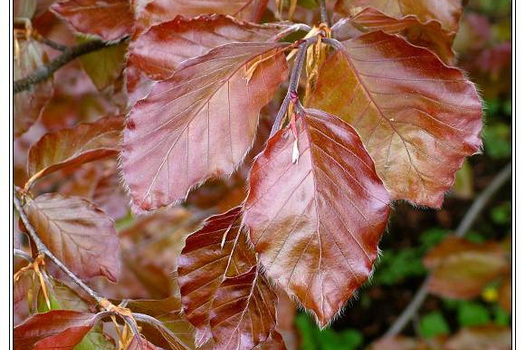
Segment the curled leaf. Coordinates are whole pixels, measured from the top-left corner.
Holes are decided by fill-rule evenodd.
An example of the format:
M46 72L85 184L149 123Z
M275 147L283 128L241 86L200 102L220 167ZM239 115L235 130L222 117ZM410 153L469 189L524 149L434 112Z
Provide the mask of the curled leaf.
M130 34L132 31L134 19L131 7L128 0L60 0L51 6L52 11L74 28L77 32L88 35L96 35L106 41L116 40Z
M51 173L66 167L77 166L81 164L108 157L117 154L119 150L119 143L123 122L123 118L120 116L102 118L92 123L86 123L80 124L68 129L64 129L44 135L44 136L30 147L27 170L30 179L27 186L29 186L37 179Z

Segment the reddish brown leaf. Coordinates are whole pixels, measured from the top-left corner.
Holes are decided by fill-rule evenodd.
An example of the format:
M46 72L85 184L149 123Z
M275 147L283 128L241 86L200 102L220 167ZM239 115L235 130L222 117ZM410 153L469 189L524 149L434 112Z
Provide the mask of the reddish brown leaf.
M74 28L79 33L90 35L96 35L107 41L118 39L130 34L132 30L134 21L132 10L128 0L60 0L51 6L52 11Z
M17 275L17 279L14 280L13 289L13 300L14 322L15 325L19 324L33 313L36 309L36 300L40 287L39 281L33 269L29 269L21 272Z
M373 8L366 8L350 19L343 19L334 29L333 36L341 40L347 40L346 32L353 34L356 30L346 27L351 26L365 32L377 31L381 30L389 34L401 34L411 43L417 46L426 47L435 53L447 64L453 64L455 61L455 55L452 50L452 46L454 39L454 33L443 30L440 22L433 20L422 23L415 15L406 16L399 19L390 17L379 11Z
M225 213L209 218L201 229L189 236L186 241L186 245L179 258L178 265L178 278L186 317L197 329L196 342L198 346L207 342L212 335L209 323L211 307L219 287L228 277L234 277L248 272L256 262L255 254L246 243L246 233L241 229L240 220L242 213L240 207L236 207Z
M287 67L283 53L279 49L286 44L264 43L240 43L220 46L203 56L187 61L178 68L172 77L156 84L148 97L136 103L128 116L124 136L124 142L121 155L123 174L130 191L135 211L155 209L185 198L190 189L210 177L231 174L251 147L255 135L260 109L269 102L279 85L287 77ZM252 77L247 77L247 70L259 61Z
M187 235L194 230L200 222L194 217L190 211L180 207L172 207L158 210L150 215L138 217L119 232L119 237L121 249L121 274L117 284L101 279L94 280L92 285L97 290L103 290L106 297L116 299L162 299L175 295L179 295L178 287L174 275L177 259L183 247Z
M449 237L438 246L428 253L424 260L424 265L432 271L428 288L430 292L440 296L448 298L467 299L477 296L482 292L485 285L505 273L509 268L509 263L505 253L501 246L495 243L476 244L460 238L454 237Z
M287 347L285 343L283 338L280 333L274 330L271 334L269 338L265 341L261 343L256 347L253 349L262 350L287 350Z
M512 285L510 275L503 280L502 284L499 289L498 294L498 301L499 305L509 313L511 312L512 308Z
M77 168L73 169L70 177L59 176L69 171L57 172L55 176L48 176L47 181L52 181L55 177L58 179L51 184L51 188L58 188L57 191L63 195L82 197L91 201L116 221L127 215L129 199L120 180L117 164L117 160L110 158L100 162L89 163ZM46 181L42 181L38 185L33 188L33 193L37 192ZM49 191L43 188L44 193Z
M417 204L440 208L446 191L453 185L455 172L461 167L465 157L477 152L481 144L480 132L482 127L482 107L474 85L468 81L458 69L446 66L433 54L425 49L412 46L401 38L380 32L374 32L343 42L343 48L330 57L321 70L317 85L309 104L315 107L341 117L355 127L376 165L377 172L389 191L392 199L407 199Z
M181 15L187 17L195 17L204 14L218 14L231 15L238 18L253 22L257 22L260 18L269 0L242 0L238 1L224 0L213 0L196 2L192 0L179 0L175 1L169 0L133 0L133 4L137 20L139 27L146 29L154 25L169 21L177 15Z
M120 271L119 256L119 242L112 219L88 201L78 197L64 197L58 194L44 194L33 200L29 200L25 206L25 210L32 225L48 249L54 253L57 258L65 264L80 278L86 279L96 276L105 276L112 281L116 281Z
M427 347L420 341L410 338L402 336L398 336L394 337L390 337L381 339L371 344L370 350L427 350Z
M269 284L257 271L257 266L253 266L249 271L241 275L226 278L217 290L212 305L210 323L217 349L252 349L261 343L265 342L275 327L275 304L277 300L276 296Z
M231 17L222 15L207 15L194 18L186 18L179 16L168 22L153 27L143 34L133 39L129 49L128 65L132 64L148 75L151 79L158 80L169 78L173 73L178 65L185 60L203 55L213 48L222 45L234 42L276 42L279 33L286 29L289 25L275 24L257 25L238 21Z
M14 338L15 350L26 350L30 349L39 350L50 350L54 349L71 350L79 343L95 324L100 317L94 314L74 311L57 310L45 313L37 314L28 319L14 329Z
M279 131L268 143L266 150L257 158L250 175L250 192L246 202L246 210L244 221L250 228L250 236L267 275L291 295L297 297L304 307L314 312L320 324L324 326L330 321L358 288L367 280L377 255L377 247L389 214L388 195L374 169L374 165L353 128L338 118L320 111L310 110L297 120L298 147L299 159L295 165L292 161L294 134L291 127Z
M28 130L38 119L42 113L45 107L53 95L53 80L51 78L35 85L30 89L16 94L14 98L14 127L15 137L18 137ZM14 80L25 78L47 62L47 57L44 52L42 44L34 40L17 40L17 54L15 51Z
M445 345L445 350L471 350L475 349L492 350L511 350L511 330L507 327L500 327L493 325L486 326L471 328L467 328L460 330L460 332L450 339Z
M125 349L128 350L158 350L161 348L159 348L147 340L139 337L135 336Z
M29 151L28 168L28 174L31 178L31 181L48 174L66 167L75 166L117 154L119 150L120 133L122 129L123 119L121 116L102 118L93 123L79 124L72 128L68 129L64 129L44 135L39 141L32 145Z
M354 15L366 7L372 7L381 11L391 17L400 18L410 15L416 15L420 21L424 23L432 20L436 20L442 23L444 29L451 31L457 32L460 18L462 11L462 0L365 0L338 0L336 4L336 11L349 16Z

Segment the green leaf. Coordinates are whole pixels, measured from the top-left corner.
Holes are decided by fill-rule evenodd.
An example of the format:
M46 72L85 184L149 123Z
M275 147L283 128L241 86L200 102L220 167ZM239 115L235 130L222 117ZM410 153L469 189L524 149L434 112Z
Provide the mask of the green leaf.
M462 302L459 307L457 317L458 317L458 321L461 327L480 326L490 323L490 313L488 309L480 303L470 302Z
M412 248L407 248L397 252L387 251L384 252L380 260L380 264L378 269L374 276L374 282L379 284L388 285L393 285L407 278L421 276L425 275L426 271L421 261L423 253L420 249Z
M510 322L510 316L508 312L504 309L498 305L494 308L494 323L499 326L509 326Z
M82 65L94 84L98 90L104 90L115 84L116 81L123 71L125 63L125 56L128 46L126 42L121 44L112 46L81 56L80 58ZM77 40L80 44L86 42L92 39L81 38Z
M486 153L493 159L503 159L511 157L510 130L509 125L502 123L496 123L494 124L486 126L484 132L484 144Z
M301 337L301 350L330 350L337 349L354 350L361 349L364 342L364 338L361 332L353 329L348 329L342 332L337 332L331 329L320 330L311 320L306 314L299 314L296 319L296 325Z
M444 335L450 334L450 329L442 313L438 311L434 311L422 317L420 323L420 329L421 333L424 338L431 338L436 336L446 334Z
M419 239L421 244L425 250L429 250L437 245L442 242L444 238L450 234L449 230L438 228L432 228L423 232Z
M510 224L511 220L511 205L509 201L506 202L496 207L491 210L491 216L492 220L494 223L503 225L506 224Z

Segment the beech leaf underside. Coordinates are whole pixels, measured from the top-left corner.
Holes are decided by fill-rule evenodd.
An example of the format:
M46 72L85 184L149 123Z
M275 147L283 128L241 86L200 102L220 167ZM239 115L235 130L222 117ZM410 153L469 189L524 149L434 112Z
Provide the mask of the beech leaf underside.
M86 279L97 276L105 276L112 281L116 282L120 271L119 252L119 241L114 226L113 220L87 200L77 197L64 197L58 194L43 194L25 205L25 209L30 222L46 246L58 259L69 267L79 278Z
M57 15L65 21L78 32L87 35L95 35L100 37L106 41L116 40L132 33L134 22L133 13L128 0L62 0L53 4L51 8Z
M37 121L48 102L53 96L53 79L50 78L34 86L29 90L15 94L14 109L14 129L15 137L21 136L24 133ZM41 66L46 63L46 57L42 44L35 40L17 40L19 53L15 59L14 70L14 79L17 80L24 78L33 73Z
M446 191L453 185L455 173L461 166L466 156L476 153L481 146L482 106L474 85L457 69L446 66L430 51L411 45L401 38L380 32L374 32L343 42L344 49L338 51L328 59L322 69L309 105L341 117L356 129L376 165L377 172L389 191L392 199L406 199L418 204L437 208L441 206Z
M344 14L348 16L353 16L362 9L368 7L372 7L377 9L391 17L400 18L411 15L417 16L421 22L426 22L432 20L436 20L440 22L445 30L450 31L457 32L462 11L462 0L338 0L336 4L336 11Z
M353 17L344 19L334 27L333 36L341 41L350 39L352 34L355 34L355 28L365 32L377 31L381 30L389 34L401 34L411 43L417 46L426 47L435 53L447 64L453 64L456 60L455 55L452 49L455 33L447 31L442 28L441 23L435 20L431 20L423 23L414 15L406 16L399 19L388 16L381 12L373 8L366 8Z
M267 148L257 159L250 175L250 192L246 202L244 221L250 229L250 236L266 274L290 295L296 297L306 309L313 311L319 323L324 326L332 319L357 289L367 280L377 255L377 247L389 214L388 195L374 169L374 165L353 128L338 118L320 111L308 110L307 114L297 119L299 158L296 164L292 163L293 133L291 126L282 130L269 140Z
M169 21L177 15L181 15L187 17L195 17L204 14L218 14L231 15L237 18L253 22L257 22L262 15L269 0L211 0L205 1L183 0L133 0L135 13L138 23L141 28L146 29L154 25Z
M145 73L152 79L157 80L167 79L172 75L178 65L187 59L202 56L215 47L235 42L269 42L276 41L277 35L289 26L284 24L272 24L260 25L244 22L240 22L229 16L219 15L205 15L194 18L176 17L172 20L152 27L146 32L132 40L129 49L128 65L132 64Z
M124 119L120 116L110 117L102 118L92 123L79 124L70 129L62 129L58 131L46 134L34 144L30 147L28 162L28 175L31 177L35 175L41 177L45 175L69 166L76 166L99 159L118 154L120 138Z
M133 206L136 211L155 209L185 198L190 189L210 177L231 174L252 146L256 131L260 109L270 101L280 84L287 76L288 69L281 49L287 44L263 43L243 43L223 45L198 58L189 60L179 67L171 78L157 83L147 98L136 103L127 119L121 156L123 173L133 199ZM254 64L258 64L253 74L248 77L247 72Z

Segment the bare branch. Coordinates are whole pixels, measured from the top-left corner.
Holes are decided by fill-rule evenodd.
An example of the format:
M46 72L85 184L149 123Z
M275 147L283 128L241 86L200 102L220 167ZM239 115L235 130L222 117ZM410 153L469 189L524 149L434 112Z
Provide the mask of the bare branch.
M62 51L63 52L67 50L68 50L68 46L58 43L40 35L36 36L36 39L46 45L58 51Z
M116 46L125 41L130 37L124 37L118 41L109 43L99 40L94 40L72 47L65 49L62 54L47 64L39 67L35 72L28 76L14 82L14 87L13 89L15 94L28 90L33 86L51 77L53 73L76 58L89 53L108 47Z
M477 197L462 220L455 232L456 237L462 237L466 234L489 201L508 180L510 179L512 172L511 164L509 163L492 181L490 185ZM427 277L418 290L410 303L398 317L389 329L384 336L389 337L398 335L407 325L417 312L424 302L428 294L427 287L429 281L429 277Z
M34 259L28 254L27 253L20 249L14 249L14 255L22 258L26 260L31 263L34 262Z

